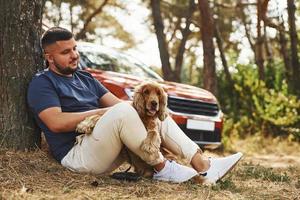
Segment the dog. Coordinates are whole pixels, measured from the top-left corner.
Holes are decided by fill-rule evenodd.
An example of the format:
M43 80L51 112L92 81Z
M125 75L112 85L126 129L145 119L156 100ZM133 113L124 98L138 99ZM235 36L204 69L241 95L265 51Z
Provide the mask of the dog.
M147 136L140 146L141 150L149 156L155 159L159 156L159 152L161 151L161 137L158 126L159 125L159 121L163 121L168 116L167 107L167 95L164 90L159 84L152 82L146 82L136 87L134 92L133 101L132 105L136 110L145 127L147 131ZM127 159L134 167L136 172L141 175L145 177L151 177L154 172L152 167L147 164L132 152L128 149L125 150L129 153ZM80 133L91 134L96 123L101 116L99 115L94 115L89 117L88 117L77 125L76 131Z
M159 152L161 143L161 139L158 128L159 120L163 122L168 115L167 112L167 96L162 87L155 83L145 83L136 88L133 98L133 106L137 111L147 131L147 136L145 140L141 143L141 149L151 155Z

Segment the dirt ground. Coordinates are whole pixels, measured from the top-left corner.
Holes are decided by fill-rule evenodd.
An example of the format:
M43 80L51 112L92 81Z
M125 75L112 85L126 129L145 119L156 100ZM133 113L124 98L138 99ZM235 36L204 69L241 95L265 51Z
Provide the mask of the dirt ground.
M186 199L281 199L287 199L300 200L300 144L296 143L271 140L266 144L262 144L254 139L244 140L234 142L230 151L220 152L214 152L204 151L207 156L220 156L227 155L235 151L240 151L244 152L244 157L234 169L231 173L227 175L224 179L213 186L205 186L191 181L181 184L175 184L159 182L147 179L143 179L137 182L132 182L120 181L112 179L107 175L101 176L74 173L65 169L55 162L45 151L39 150L32 152L17 152L0 150L0 200L5 199Z

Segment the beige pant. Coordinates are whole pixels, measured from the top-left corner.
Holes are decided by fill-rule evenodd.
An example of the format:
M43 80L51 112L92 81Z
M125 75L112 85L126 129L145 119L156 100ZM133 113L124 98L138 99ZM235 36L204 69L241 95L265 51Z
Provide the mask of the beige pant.
M92 134L90 135L82 135L77 137L77 142L74 146L62 160L60 164L74 171L81 172L87 172L99 174L111 171L116 168L124 162L123 156L121 156L121 151L124 145L150 165L154 165L163 161L163 157L161 154L159 159L151 160L139 149L142 142L146 137L147 133L145 128L135 109L128 102L123 102L114 106L102 116L96 125ZM162 146L163 146L177 155L190 161L195 153L199 150L198 145L188 138L180 128L176 124L171 117L167 117L161 124L160 130L162 135Z

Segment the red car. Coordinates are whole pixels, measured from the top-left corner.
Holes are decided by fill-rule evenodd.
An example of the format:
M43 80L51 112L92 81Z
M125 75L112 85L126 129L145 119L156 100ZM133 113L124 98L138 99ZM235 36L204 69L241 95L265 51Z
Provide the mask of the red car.
M221 133L223 121L223 114L214 95L208 91L200 88L184 84L164 81L160 76L142 63L128 55L90 43L82 43L78 42L78 50L81 57L79 66L89 72L117 97L125 100L132 99L134 87L142 82L146 80L153 80L159 83L164 88L168 95L168 103L169 113L179 126L185 133L189 137L199 145L206 148L217 148L221 143Z

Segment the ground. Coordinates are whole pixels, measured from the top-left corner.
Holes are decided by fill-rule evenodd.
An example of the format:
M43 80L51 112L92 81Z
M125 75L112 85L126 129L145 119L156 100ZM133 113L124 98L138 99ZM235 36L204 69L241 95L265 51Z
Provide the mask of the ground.
M275 139L268 139L268 142L261 143L262 139L252 138L232 142L230 150L226 150L221 152L213 152L205 151L205 155L222 156L227 155L236 151L242 151L245 155L232 172L214 186L205 186L191 181L181 184L173 184L154 181L147 179L143 179L137 182L128 182L111 179L108 175L100 176L74 173L65 169L58 164L44 151L39 149L29 152L20 152L0 150L0 199L109 199L212 199L287 199L300 200L300 143L288 142Z

